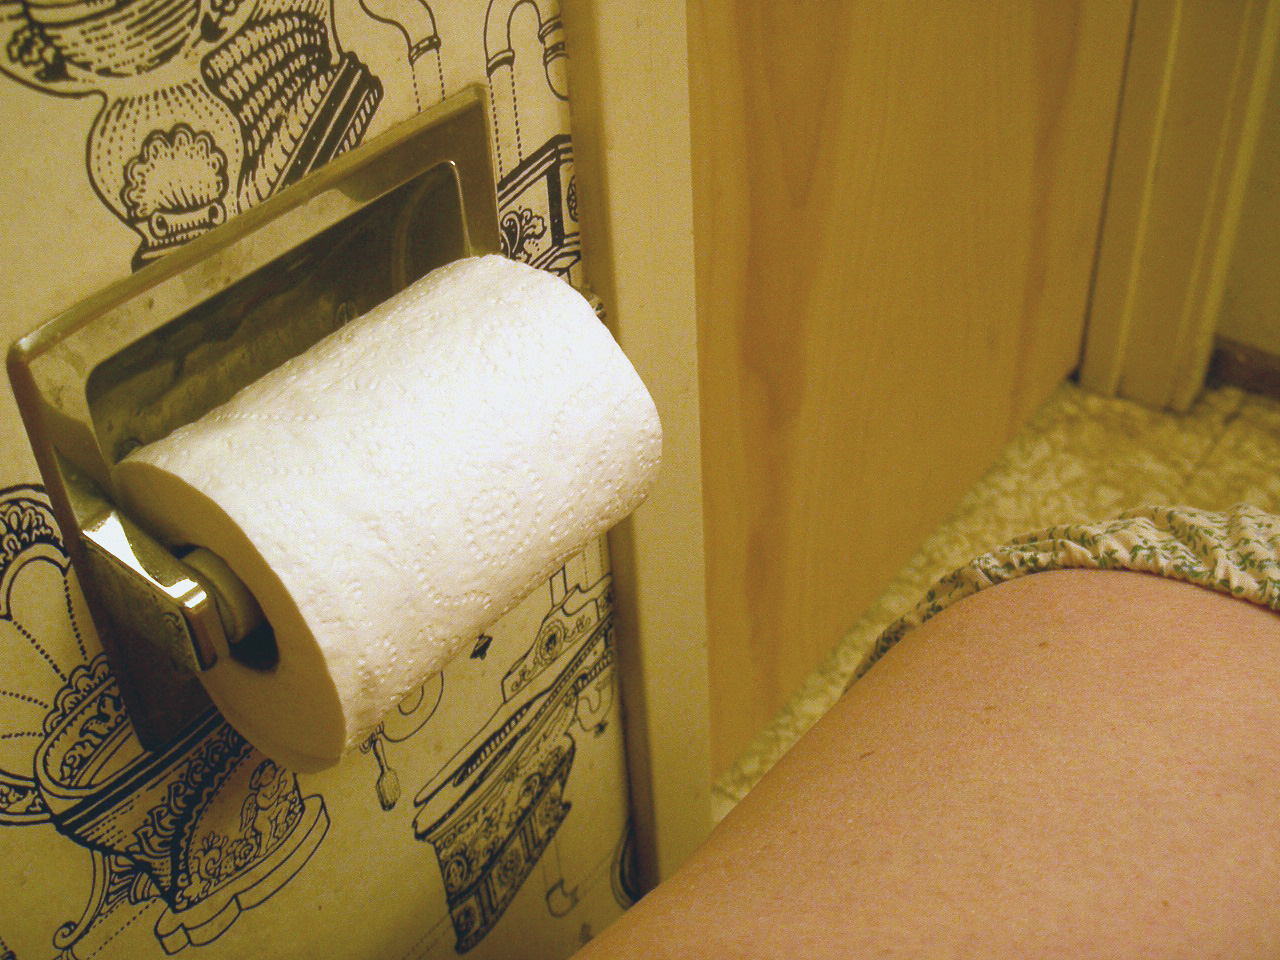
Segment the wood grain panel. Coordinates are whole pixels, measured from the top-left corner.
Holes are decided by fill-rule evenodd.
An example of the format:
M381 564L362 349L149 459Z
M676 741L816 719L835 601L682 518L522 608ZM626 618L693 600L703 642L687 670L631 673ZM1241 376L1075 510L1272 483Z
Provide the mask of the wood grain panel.
M1108 0L900 3L889 0L772 3L690 0L688 7L695 238L708 592L713 765L724 770L870 603L1034 408L1077 362L1131 12L1128 4Z

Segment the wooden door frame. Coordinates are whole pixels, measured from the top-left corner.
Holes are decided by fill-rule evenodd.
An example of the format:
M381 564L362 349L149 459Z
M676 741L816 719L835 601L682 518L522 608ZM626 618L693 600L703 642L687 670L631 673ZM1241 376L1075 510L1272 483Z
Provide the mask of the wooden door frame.
M642 884L647 887L668 876L704 838L711 828L711 784L707 631L694 263L685 0L654 0L642 6L562 0L569 58L576 178L582 220L584 269L590 286L605 304L610 327L653 395L663 423L663 462L659 480L648 502L609 536L617 588L618 644L632 801Z
M1080 372L1080 384L1098 393L1127 397L1156 407L1185 410L1200 392L1206 372L1280 32L1280 0L1248 0L1226 4L1203 0L1137 0L1107 201Z

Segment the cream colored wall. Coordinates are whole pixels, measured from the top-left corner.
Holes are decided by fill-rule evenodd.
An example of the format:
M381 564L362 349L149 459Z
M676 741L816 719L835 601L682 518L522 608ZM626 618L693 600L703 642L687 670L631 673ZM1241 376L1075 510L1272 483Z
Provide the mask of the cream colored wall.
M1228 272L1218 328L1219 336L1280 356L1280 84L1273 73L1235 244L1233 258Z

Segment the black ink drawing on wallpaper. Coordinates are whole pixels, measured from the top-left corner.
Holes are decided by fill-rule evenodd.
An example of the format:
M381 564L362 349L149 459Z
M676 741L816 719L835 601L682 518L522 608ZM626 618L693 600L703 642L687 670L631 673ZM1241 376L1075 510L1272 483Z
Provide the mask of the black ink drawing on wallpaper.
M567 65L562 24L557 4L543 0L491 0L486 14L484 43L498 174L498 201L503 244L506 255L576 281L576 267L580 260L577 201L571 141L567 134L553 136L536 149L526 150L521 128L520 97L523 92L567 102ZM536 38L536 43L521 35L519 28Z
M440 54L442 44L434 14L429 5L421 0L359 0L361 7L371 18L397 28L406 46L406 56L411 72L415 105L419 111L446 98L446 88Z
M38 487L16 487L3 493L4 544L0 660L36 657L33 670L0 669L0 826L48 824L88 854L91 891L82 915L63 924L51 937L62 956L91 955L148 911L157 913L154 936L166 953L212 942L246 910L261 905L302 869L326 835L330 820L322 797L303 796L296 777L255 751L212 711L161 752L147 753L134 740L101 652L87 649L78 625L86 621L46 499ZM43 93L102 103L84 143L88 179L103 204L137 236L136 269L241 212L360 142L383 96L382 82L336 37L330 0L128 0L105 7L83 0L82 16L25 0L0 0L0 72ZM471 743L499 738L510 776L492 780L493 764L457 768L418 796L417 834L437 850L459 949L471 948L489 931L549 846L552 856L543 869L547 906L556 915L572 908L575 893L549 863L559 859L553 839L569 808L562 795L574 755L572 723L600 732L608 706L612 659L606 581L570 590L563 586L547 619L592 610L550 661L529 651L504 679L503 697L518 700L520 716L506 732L488 725ZM484 42L495 134L501 225L507 255L571 278L580 259L571 142L561 134L526 152L520 126L520 96L566 98L563 30L556 5L548 0L491 0L485 12ZM440 38L430 6L359 0L370 18L399 27L419 108L445 96ZM385 722L364 745L378 762L377 799L384 810L396 806L400 785L385 750L418 732L433 715L442 688L427 684L418 699ZM449 783L491 811L518 812L492 840L457 829L457 806L441 810ZM449 851L492 852L477 874L486 888L450 886ZM21 611L50 590L60 591L66 611L60 624L25 624ZM42 675L43 689L4 689L5 677ZM534 685L555 657L570 658L549 683ZM125 789L141 775L155 786L145 791ZM519 684L513 677L536 661L542 665Z
M395 807L401 795L400 779L388 756L387 745L405 742L424 727L436 712L443 694L443 673L431 678L391 710L360 745L360 753L372 753L378 766L378 774L375 784L375 792L382 810L389 811Z
M52 4L8 0L0 5L0 39L5 40L0 69L19 82L59 97L95 97L103 104L87 136L85 155L90 182L100 199L140 240L133 261L137 268L227 220L359 143L382 97L382 84L354 54L341 48L334 33L330 0L131 0L108 4L90 2Z
M383 97L382 81L336 37L330 0L134 0L105 6L89 2L53 5L22 0L0 0L0 71L31 88L62 98L96 98L102 105L86 137L85 160L89 181L103 204L139 238L132 265L137 268L222 223L360 142ZM579 259L576 194L569 137L560 135L527 152L520 126L519 92L562 100L567 97L563 26L552 0L491 0L485 16L484 45L494 131L505 252L510 256L568 276ZM360 0L365 15L400 31L419 109L445 97L440 38L430 4ZM518 25L532 32L540 56L516 57ZM535 86L528 79L536 69L542 78ZM70 7L83 7L82 16L69 16Z
M566 886L554 837L571 808L564 795L577 747L572 731L598 736L606 729L613 702L614 679L613 628L608 574L590 584L569 583L564 567L549 582L552 605L532 643L505 674L502 681L503 702L486 723L415 797L417 837L435 848L459 952L470 950L493 928L539 861L543 860L543 887L548 910L555 916L565 916L577 902L577 887Z
M103 653L88 646L80 629L88 617L70 580L69 562L44 493L35 487L13 487L0 493L0 730L0 825L19 827L48 824L89 855L90 895L80 918L70 918L53 933L53 945L69 957L91 955L146 913L155 912L154 938L167 953L215 940L245 911L263 904L301 870L324 838L330 822L322 797L302 795L296 777L252 748L211 709L160 751L144 751L134 736ZM48 596L62 596L60 622L50 621Z

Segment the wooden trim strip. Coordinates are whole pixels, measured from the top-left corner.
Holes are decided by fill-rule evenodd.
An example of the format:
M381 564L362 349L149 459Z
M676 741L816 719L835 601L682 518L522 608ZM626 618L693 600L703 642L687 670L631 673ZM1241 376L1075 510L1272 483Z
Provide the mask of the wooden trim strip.
M1209 369L1209 378L1212 384L1234 386L1250 392L1267 396L1280 400L1280 355L1218 336L1215 341Z

